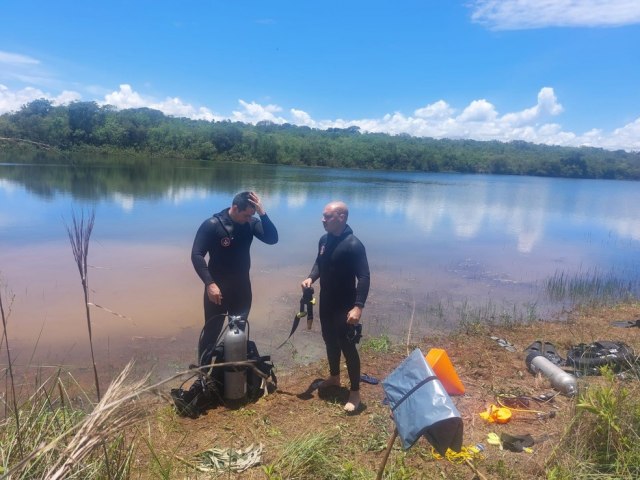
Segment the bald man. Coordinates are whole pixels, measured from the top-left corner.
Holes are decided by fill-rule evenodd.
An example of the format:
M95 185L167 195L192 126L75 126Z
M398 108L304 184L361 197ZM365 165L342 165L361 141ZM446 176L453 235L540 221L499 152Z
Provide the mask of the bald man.
M316 260L308 277L301 284L303 289L311 286L316 280L320 278L320 306L319 311L323 340L325 341L330 376L321 383L320 388L331 386L340 386L340 359L342 353L345 357L350 384L349 398L344 408L346 412L354 412L359 409L361 401L359 388L360 384L360 360L356 344L359 339L355 325L359 324L370 286L370 273L365 248L347 223L349 213L347 205L341 201L334 201L325 206L322 216L322 221L326 234L322 236L319 242Z

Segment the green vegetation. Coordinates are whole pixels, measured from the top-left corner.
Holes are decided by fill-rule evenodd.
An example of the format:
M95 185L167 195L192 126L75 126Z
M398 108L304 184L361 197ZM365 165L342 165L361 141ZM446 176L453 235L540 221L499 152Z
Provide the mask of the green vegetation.
M576 478L640 478L640 396L636 377L634 383L626 383L617 379L611 371L605 368L602 373L605 380L604 384L591 386L581 393L576 404L576 413L561 442L556 450L556 455L548 462L553 465L547 478L555 480L566 480Z
M388 335L383 334L379 336L366 338L362 343L361 348L364 351L370 351L374 352L383 353L389 352L392 346L392 342Z
M457 329L464 332L468 335L483 333L487 326L498 326L511 327L518 324L525 324L530 323L538 319L535 304L524 304L521 306L514 304L504 305L500 306L489 300L485 305L473 306L466 302L457 308L459 319L457 323Z
M0 142L15 149L32 151L33 161L37 161L42 153L56 153L63 159L73 152L125 155L139 155L220 162L234 162L436 172L454 172L584 178L621 179L640 179L640 154L591 148L574 148L537 145L521 141L504 142L419 138L403 135L361 133L358 127L322 130L260 121L256 126L231 121L211 122L169 117L158 111L146 108L118 110L110 106L100 106L93 102L76 102L66 106L53 106L49 100L40 99L25 105L19 112L0 115Z
M623 275L623 277L632 279L623 279L613 271L607 272L596 271L579 271L572 275L565 272L556 272L553 276L546 280L546 293L551 301L560 302L567 300L574 304L590 305L607 304L623 301L628 301L636 298L640 289L640 281L636 275Z
M140 392L147 379L133 383L129 382L130 364L113 382L100 402L92 406L90 411L81 407L92 402L83 391L78 395L70 395L68 388L77 388L77 383L61 370L35 386L34 392L15 409L5 410L5 418L0 424L0 474L16 479L55 479L68 478L73 479L100 478L129 479L136 446L136 441L126 437L126 429L135 424L147 414L142 405L133 398Z
M270 455L261 466L239 473L229 468L216 470L198 461L203 452L184 459L186 435L192 436L211 423L181 423L165 402L150 403L143 398L150 389L147 378L132 383L129 364L108 389L96 405L86 392L69 393L79 386L66 372L57 371L49 378L36 384L33 393L20 403L17 411L5 406L5 418L0 424L0 477L21 479L52 478L104 479L155 478L234 478L370 480L374 478L392 426L387 410L372 400L368 414L360 418L362 427L353 429L355 419L342 416L337 407L328 403L315 405L307 411L293 410L286 395L252 407L218 414L220 433L206 437L211 439L236 438L230 432L240 424L252 430L249 436L255 442L263 442ZM572 402L561 435L552 437L554 445L549 457L543 457L523 468L520 453L499 454L497 449L475 459L474 463L435 461L428 443L423 442L404 452L396 445L384 472L384 480L405 480L417 478L471 478L471 468L484 472L489 478L569 480L575 478L600 478L635 479L640 475L640 390L638 373L631 369L624 378L604 368L602 377L592 379ZM282 405L287 403L289 426L305 420L319 428L290 435L290 427L284 435L269 416ZM318 420L332 413L334 417L322 426ZM223 423L235 417L239 420L231 425ZM20 418L21 429L16 429L16 415ZM470 426L468 435L473 435L474 427Z
M283 446L282 451L278 458L273 463L262 467L268 479L275 480L294 478L335 478L332 473L339 462L335 455L335 450L338 443L336 439L325 433L306 435L292 439ZM324 476L321 472L325 472Z

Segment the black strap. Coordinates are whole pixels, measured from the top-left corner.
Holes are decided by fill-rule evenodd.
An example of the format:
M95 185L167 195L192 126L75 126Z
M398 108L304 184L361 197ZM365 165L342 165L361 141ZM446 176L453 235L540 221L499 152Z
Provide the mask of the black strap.
M225 232L227 237L231 240L233 240L233 237L226 225L225 225L223 220L220 214L218 213L217 213L213 215L213 219L214 218L218 220L218 224L222 227Z
M437 379L437 376L429 376L421 381L417 384L402 397L391 409L393 411L398 408L400 404L401 404L411 395L417 390L424 385L429 382Z

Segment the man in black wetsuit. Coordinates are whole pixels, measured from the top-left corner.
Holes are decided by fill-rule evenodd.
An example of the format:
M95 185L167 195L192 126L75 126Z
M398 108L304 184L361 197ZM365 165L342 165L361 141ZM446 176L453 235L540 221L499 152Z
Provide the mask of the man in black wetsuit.
M211 363L212 351L224 325L225 314L248 317L252 301L252 293L249 273L250 269L250 247L254 236L265 243L272 245L278 242L278 232L267 215L260 199L255 192L241 192L234 197L231 207L223 210L203 222L196 233L191 254L191 259L196 272L205 285L204 300L204 311L205 323L198 346L199 365L207 365ZM254 217L255 212L259 214L259 219ZM208 264L204 257L209 254Z
M359 408L361 400L359 391L360 379L360 360L356 345L359 337L355 326L359 323L370 285L370 273L364 245L353 234L352 230L347 223L348 209L346 204L339 201L329 203L324 209L322 223L327 233L320 238L317 257L308 278L302 282L303 289L308 287L319 278L321 287L319 313L323 339L325 343L330 372L329 378L323 381L319 388L331 386L340 386L340 355L344 353L350 382L350 392L348 401L344 407L346 412L354 412Z

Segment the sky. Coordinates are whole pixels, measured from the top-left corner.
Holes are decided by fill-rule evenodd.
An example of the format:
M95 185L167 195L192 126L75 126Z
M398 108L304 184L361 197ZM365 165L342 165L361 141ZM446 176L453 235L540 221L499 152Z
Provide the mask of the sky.
M320 3L307 0L101 0L3 0L0 9L0 114L15 111L34 99L46 98L59 105L82 100L123 108L151 107L176 117L256 123L263 120L320 128L359 126L362 131L439 138L511 141L522 140L540 144L599 147L611 150L640 151L640 0L324 0Z

